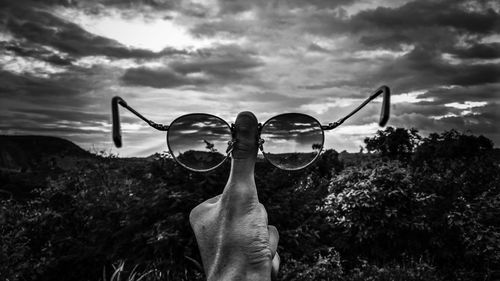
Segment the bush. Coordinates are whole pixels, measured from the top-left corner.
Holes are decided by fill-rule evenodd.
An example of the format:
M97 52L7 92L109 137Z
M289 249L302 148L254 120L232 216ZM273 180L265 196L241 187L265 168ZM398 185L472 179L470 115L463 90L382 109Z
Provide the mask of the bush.
M388 264L383 266L379 266L372 264L370 264L366 261L362 260L362 265L353 269L347 277L343 280L350 281L438 281L443 280L437 272L435 267L427 263L420 260L402 264Z
M427 239L431 230L431 226L426 216L428 206L434 202L436 195L420 192L413 183L413 179L407 168L398 161L381 163L374 168L349 168L330 181L330 195L326 198L324 210L328 213L328 220L333 226L334 234L338 237L334 245L340 250L344 257L351 256L354 260L360 253L363 257L380 260L393 259L403 252L421 254L423 250L427 249L428 243Z
M280 233L279 252L282 258L281 280L494 280L499 277L500 259L500 168L490 141L483 137L465 135L452 131L420 138L415 130L398 129L379 133L377 137L392 138L392 133L404 137L403 146L386 146L388 155L366 154L351 155L328 150L312 167L296 172L278 170L263 161L256 164L256 181L260 200L267 208L270 224L276 225ZM32 174L1 175L14 190L17 182L27 191L37 187L29 196L19 197L21 193L5 193L0 206L0 279L12 281L23 280L114 280L145 277L141 280L203 280L199 254L188 220L189 211L199 203L222 192L229 172L229 163L210 173L203 174L186 172L165 153L146 159L121 159L110 156L89 158L76 168L47 175L34 186L29 179L18 181L24 177L29 178Z

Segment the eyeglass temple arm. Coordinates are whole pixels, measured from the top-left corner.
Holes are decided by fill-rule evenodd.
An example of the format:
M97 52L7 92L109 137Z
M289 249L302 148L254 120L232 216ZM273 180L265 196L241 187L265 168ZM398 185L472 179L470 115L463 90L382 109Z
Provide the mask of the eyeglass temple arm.
M390 113L390 90L388 86L383 85L376 90L371 96L355 109L347 115L337 121L321 127L324 130L331 130L339 126L346 120L356 113L366 105L381 94L383 93L383 99L381 113L379 121L379 126L384 127L389 119Z
M114 144L118 148L122 146L122 142L121 131L120 120L118 106L119 105L127 109L145 122L152 127L160 131L168 131L169 126L161 124L156 123L146 118L131 107L119 96L112 97L111 107L112 105L112 135Z

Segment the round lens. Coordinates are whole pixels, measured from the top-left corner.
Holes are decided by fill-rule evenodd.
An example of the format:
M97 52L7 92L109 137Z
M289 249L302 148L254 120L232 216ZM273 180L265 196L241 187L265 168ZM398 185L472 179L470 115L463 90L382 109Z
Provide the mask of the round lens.
M264 141L263 146L263 153L265 157L270 163L279 168L286 170L298 170L303 168L312 163L318 156L323 146L324 138L323 131L319 122L312 117L304 114L290 113L276 116L267 121L263 126L261 133L261 137Z
M231 139L231 131L229 125L223 120L215 116L206 114L188 114L180 117L173 121L169 128L167 136L167 142L171 153L178 163L191 170L201 172L210 170L215 168L222 164L226 158L226 150Z

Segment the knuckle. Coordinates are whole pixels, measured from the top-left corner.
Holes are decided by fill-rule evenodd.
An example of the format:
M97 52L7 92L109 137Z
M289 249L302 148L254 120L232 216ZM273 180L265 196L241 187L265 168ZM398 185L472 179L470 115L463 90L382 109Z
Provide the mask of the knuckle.
M262 241L254 241L254 243L251 243L248 248L246 252L248 259L250 264L255 265L266 263L272 260L272 253L270 248L268 244L268 242Z

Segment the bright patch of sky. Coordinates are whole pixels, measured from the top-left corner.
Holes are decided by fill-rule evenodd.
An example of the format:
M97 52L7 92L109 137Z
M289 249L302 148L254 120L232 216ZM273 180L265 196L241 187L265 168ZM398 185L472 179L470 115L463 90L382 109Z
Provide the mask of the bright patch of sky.
M384 58L388 58L392 59L400 57L407 54L414 49L414 46L410 45L403 45L401 51L395 51L382 49L372 50L368 50L358 51L353 53L352 56L356 58L367 59Z
M105 65L109 67L114 67L124 69L139 67L159 68L164 66L164 61L160 58L153 61L139 61L132 59L112 59L108 57L104 56L85 56L87 57L82 57L74 61L73 64L74 65L85 68L90 68L96 66Z
M486 36L481 39L480 42L483 43L496 43L494 42L500 43L500 34L494 34L492 35Z
M427 92L423 90L421 91L415 91L391 96L391 103L415 103L425 101L433 101L433 99L431 98L420 98L418 97Z
M0 42L8 41L12 41L10 40L14 39L12 35L8 33L2 32L0 30Z
M20 74L27 74L38 77L44 78L48 78L52 74L60 73L65 71L66 69L62 67L58 67L44 61L38 60L34 58L26 57L16 56L7 52L0 52L0 69L8 71L13 73Z
M300 106L300 109L303 110L313 112L317 114L322 114L327 112L330 108L337 107L347 107L363 101L359 99L347 98L337 98L334 100L330 99L328 99L333 101L331 101L322 103L308 104L304 104Z
M346 11L348 16L350 16L357 13L362 10L373 9L377 8L378 7L383 7L394 8L399 7L409 2L411 2L411 0L386 0L380 1L365 0L361 1L356 1L353 5L345 7L344 8Z
M363 141L365 137L372 136L379 130L381 129L377 123L368 123L370 124L356 125L343 125L333 130L329 131L325 131L325 143L324 145L325 149L333 148L339 151L346 150L350 152L356 152L360 150L360 147L364 147L364 143Z
M461 103L456 102L445 104L445 106L460 109L468 109L476 107L481 107L487 105L487 102L476 102L466 101L462 103Z
M117 12L110 11L108 15L104 16L87 14L79 10L64 8L60 8L56 10L56 15L80 24L82 28L94 34L113 39L127 46L145 49L158 52L167 47L182 49L189 48L201 48L209 46L214 43L214 40L196 38L190 35L186 27L175 24L173 20L164 18L147 18L139 16L132 18L123 16Z

